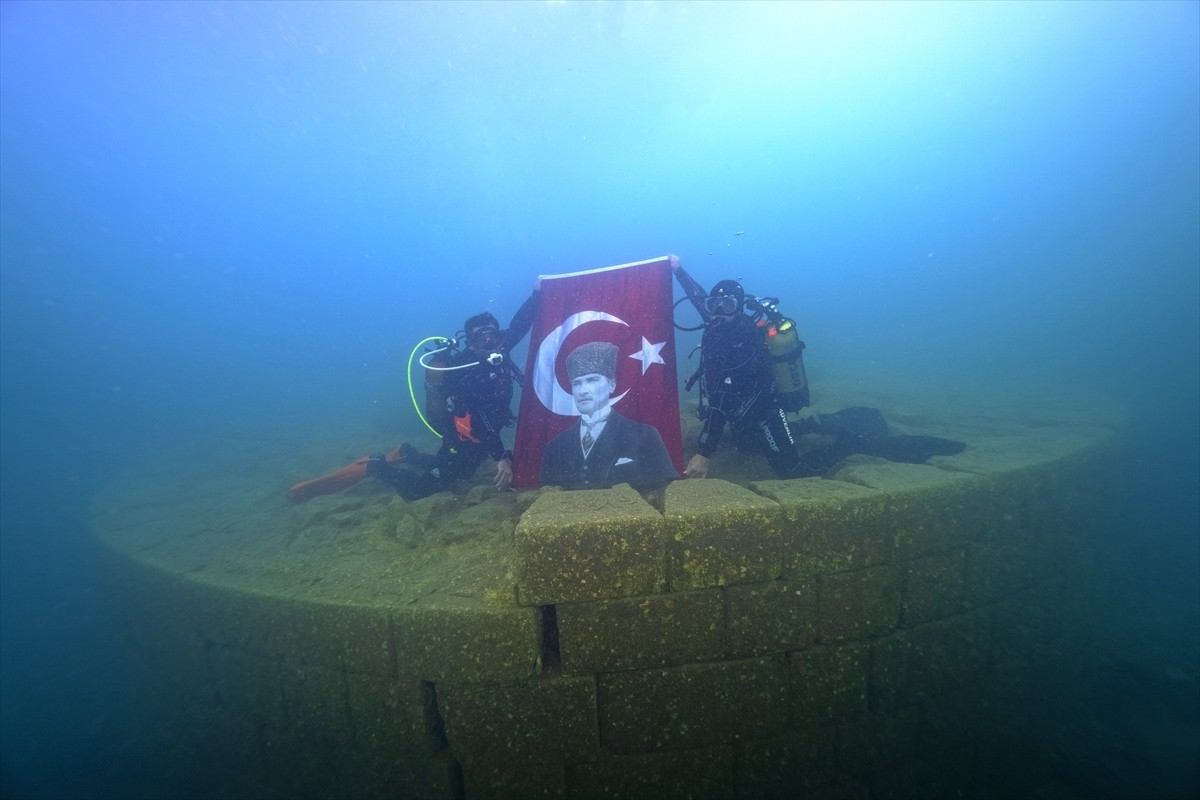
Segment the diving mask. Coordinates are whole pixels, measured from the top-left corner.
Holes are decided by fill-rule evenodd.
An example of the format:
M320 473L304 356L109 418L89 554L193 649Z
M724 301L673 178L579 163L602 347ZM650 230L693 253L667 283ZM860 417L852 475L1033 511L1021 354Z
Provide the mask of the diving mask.
M709 296L704 299L704 308L708 314L716 316L731 316L740 311L741 298L733 295L721 295L717 296Z
M502 343L502 337L497 327L488 325L471 330L467 338L468 344L472 349L477 351L492 350L498 349Z

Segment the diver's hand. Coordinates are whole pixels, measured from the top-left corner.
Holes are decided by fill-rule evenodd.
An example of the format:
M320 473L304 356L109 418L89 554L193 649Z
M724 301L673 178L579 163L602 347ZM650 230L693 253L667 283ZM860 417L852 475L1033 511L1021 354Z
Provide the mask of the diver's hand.
M674 254L669 254L668 258L670 266L673 271L678 271L681 267L681 261L679 257Z
M708 470L710 459L699 454L695 454L689 461L684 472L686 478L703 478L707 477Z
M507 458L501 458L497 463L496 473L494 482L495 488L499 491L505 491L510 487L512 480L512 468L511 461Z

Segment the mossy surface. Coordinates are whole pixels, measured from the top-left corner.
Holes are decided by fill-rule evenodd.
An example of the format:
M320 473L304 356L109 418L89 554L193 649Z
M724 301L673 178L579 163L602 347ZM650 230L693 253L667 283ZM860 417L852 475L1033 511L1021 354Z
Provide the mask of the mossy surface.
M538 605L656 593L663 590L666 580L664 529L661 514L625 483L612 488L581 491L553 491L542 494L522 516L516 531L517 556L520 564L519 596L521 604Z
M851 456L829 478L770 480L754 456L713 458L713 479L680 481L644 497L626 485L603 490L496 492L486 481L410 503L371 481L296 507L263 474L293 475L263 443L219 448L220 475L204 459L170 459L118 477L97 501L94 518L105 579L130 620L128 639L150 664L145 674L176 691L186 723L235 732L234 748L280 794L457 797L673 797L921 795L924 766L982 714L1028 695L1030 675L1058 674L1064 644L1083 635L1069 623L1084 614L1096 587L1090 564L1096 527L1103 524L1104 474L1119 439L1119 416L1099 405L1016 412L997 403L910 405L880 401L896 433L951 436L968 442L967 452L915 466ZM929 722L930 708L953 708L963 719L960 729Z
M724 609L720 592L680 592L586 603L561 604L557 609L559 643L564 673L586 674L714 660L726 655L723 639Z
M680 590L768 580L778 577L782 570L782 552L784 517L779 504L746 488L718 479L700 481L677 481L666 489L664 516L669 540L668 544L670 583L673 589Z

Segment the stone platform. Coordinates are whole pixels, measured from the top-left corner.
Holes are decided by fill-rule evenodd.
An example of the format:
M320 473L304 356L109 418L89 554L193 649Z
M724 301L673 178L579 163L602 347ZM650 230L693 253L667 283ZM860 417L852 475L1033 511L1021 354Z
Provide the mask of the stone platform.
M963 438L967 452L916 466L854 456L830 479L681 481L646 497L623 485L609 490L499 493L483 486L407 504L371 483L297 507L286 503L260 448L195 459L194 471L164 476L157 467L121 476L97 500L94 523L108 585L127 619L131 660L151 704L164 708L187 784L201 795L278 797L529 798L683 798L981 796L980 785L1030 745L1028 731L1049 708L1029 700L1086 680L1094 537L1111 523L1105 500L1121 434L1120 412L1102 403L1043 403L1036 408L968 405L887 413L895 428Z

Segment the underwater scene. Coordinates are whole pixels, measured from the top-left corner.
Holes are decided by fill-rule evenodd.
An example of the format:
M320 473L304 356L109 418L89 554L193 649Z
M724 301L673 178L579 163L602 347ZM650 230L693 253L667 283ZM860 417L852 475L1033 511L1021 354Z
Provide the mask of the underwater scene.
M863 798L1187 798L1200 796L1200 2L40 2L0 1L0 798Z

